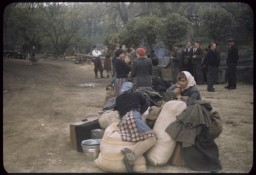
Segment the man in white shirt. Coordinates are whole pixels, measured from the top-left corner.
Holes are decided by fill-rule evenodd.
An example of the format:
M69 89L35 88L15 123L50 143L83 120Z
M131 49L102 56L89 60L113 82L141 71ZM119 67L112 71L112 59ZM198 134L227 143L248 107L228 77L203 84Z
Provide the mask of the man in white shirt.
M103 76L103 69L102 64L100 58L100 57L102 54L97 48L95 44L93 47L92 53L94 65L95 78L98 78L98 71L100 71L101 77L101 78L105 78Z

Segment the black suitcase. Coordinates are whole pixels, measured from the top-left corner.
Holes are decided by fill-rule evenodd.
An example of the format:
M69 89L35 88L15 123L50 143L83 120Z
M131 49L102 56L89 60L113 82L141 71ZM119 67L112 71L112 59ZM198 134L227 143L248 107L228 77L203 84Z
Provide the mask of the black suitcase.
M97 129L101 129L101 126L100 128L98 117L93 117L95 118L88 118L84 120L72 123L71 125L70 123L70 133L71 147L75 149L79 152L83 152L82 145L81 147L81 142L84 140L91 139L91 130Z

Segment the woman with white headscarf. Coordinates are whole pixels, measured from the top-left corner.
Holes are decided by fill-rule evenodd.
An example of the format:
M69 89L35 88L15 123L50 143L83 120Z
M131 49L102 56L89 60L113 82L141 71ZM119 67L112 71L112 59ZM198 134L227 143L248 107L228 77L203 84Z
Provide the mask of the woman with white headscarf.
M196 100L201 100L201 96L200 93L193 76L187 71L183 71L179 73L177 77L178 82L169 88L167 89L167 93L170 97L174 99L178 99L184 101L187 105L191 105Z
M128 169L132 170L132 166L137 157L141 156L155 144L156 140L155 136L152 129L143 121L141 114L145 112L148 107L148 103L146 97L140 92L133 92L132 87L133 89L133 83L129 82L124 82L121 87L120 94L116 99L116 109L120 115L121 121L118 126L119 128L119 132L123 141L133 142L137 142L132 149L125 148L121 151L125 156L125 164Z

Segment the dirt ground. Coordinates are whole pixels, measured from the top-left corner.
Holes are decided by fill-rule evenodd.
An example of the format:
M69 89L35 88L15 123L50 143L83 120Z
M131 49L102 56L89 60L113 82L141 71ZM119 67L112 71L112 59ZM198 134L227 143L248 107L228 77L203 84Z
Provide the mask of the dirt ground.
M57 61L53 62L40 60L37 65L29 65L26 60L9 59L4 61L3 74L3 161L5 170L10 173L39 173L43 172L80 173L84 173L95 172L104 173L104 171L94 166L93 163L86 161L85 155L71 148L70 141L69 124L84 119L89 115L97 115L102 108L106 94L105 86L112 80L110 78L98 79L94 79L93 64L77 64L67 61ZM229 172L246 173L250 171L253 161L253 85L246 84L239 82L236 90L229 91L224 88L225 84L215 85L216 92L210 93L206 91L206 85L198 85L201 92L202 98L211 102L214 109L218 110L223 120L224 128L222 134L215 140L219 148L220 156L220 160L223 167L221 171L225 173ZM168 163L165 166L159 167L148 166L147 172L174 173L196 172L187 168L172 166ZM81 87L79 85L85 83L95 83L95 87Z

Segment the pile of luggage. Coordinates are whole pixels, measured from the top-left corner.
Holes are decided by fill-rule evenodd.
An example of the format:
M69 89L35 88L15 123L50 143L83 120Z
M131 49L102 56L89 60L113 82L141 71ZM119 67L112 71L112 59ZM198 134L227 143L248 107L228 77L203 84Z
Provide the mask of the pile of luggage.
M147 89L139 89L148 99L150 106L142 116L144 120L153 130L156 136L157 140L154 146L142 156L136 159L133 168L133 172L146 172L146 162L153 166L161 166L169 162L175 165L184 165L184 161L181 157L181 147L166 131L167 127L177 119L176 117L186 110L187 106L183 101L173 100L166 102L162 100L161 96L151 88ZM102 132L101 139L99 146L99 154L95 157L94 164L98 167L108 172L119 173L127 172L127 170L124 161L124 155L120 152L124 148L131 148L137 143L135 142L131 142L123 141L118 131L119 130L118 125L120 121L120 117L118 111L115 110L115 96L111 97L109 96L103 106L103 111L92 121L88 120L85 128L82 132L83 138L78 138L76 144L79 148L79 142L84 139L91 139L89 132L95 129L101 129ZM81 147L78 151L82 151ZM72 141L72 135L71 137L71 143Z

